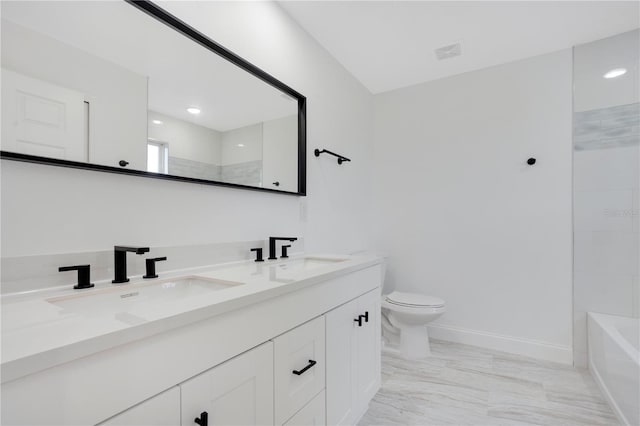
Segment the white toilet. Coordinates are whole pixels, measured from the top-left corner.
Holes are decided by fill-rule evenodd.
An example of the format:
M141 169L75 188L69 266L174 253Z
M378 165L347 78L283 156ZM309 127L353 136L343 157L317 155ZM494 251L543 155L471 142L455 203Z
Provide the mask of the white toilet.
M445 312L445 302L439 298L421 294L394 291L382 297L381 305L382 309L382 324L384 341L387 348L396 349L407 359L418 359L428 357L430 353L429 337L426 325L437 318Z

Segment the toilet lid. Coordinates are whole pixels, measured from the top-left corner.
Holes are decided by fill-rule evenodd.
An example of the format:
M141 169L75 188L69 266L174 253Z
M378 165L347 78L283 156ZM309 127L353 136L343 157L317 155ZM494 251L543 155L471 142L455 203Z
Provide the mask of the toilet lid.
M393 304L411 307L443 307L445 302L441 299L436 297L414 293L409 293L394 291L386 296L386 301Z

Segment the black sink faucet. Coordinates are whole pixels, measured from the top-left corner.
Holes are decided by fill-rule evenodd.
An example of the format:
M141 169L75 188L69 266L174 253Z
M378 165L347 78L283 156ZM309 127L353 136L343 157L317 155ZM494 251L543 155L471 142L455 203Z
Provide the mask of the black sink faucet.
M271 260L277 259L276 248L276 241L280 240L283 241L290 241L292 242L297 240L297 238L293 237L269 237L269 255L268 259Z
M133 252L139 255L149 252L150 249L147 247L136 247L118 246L114 246L114 280L112 280L112 283L124 283L129 282L127 275L127 261L126 252Z

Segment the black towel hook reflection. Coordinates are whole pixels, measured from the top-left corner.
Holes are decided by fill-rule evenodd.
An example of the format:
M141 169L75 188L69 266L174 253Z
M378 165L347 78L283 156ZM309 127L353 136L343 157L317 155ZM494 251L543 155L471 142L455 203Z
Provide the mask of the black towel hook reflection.
M319 150L320 149L315 149L314 153L316 157L319 157L321 153L326 153L334 156L338 158L337 162L339 163L337 164L341 164L346 161L347 162L348 162L352 161L348 158L325 149Z

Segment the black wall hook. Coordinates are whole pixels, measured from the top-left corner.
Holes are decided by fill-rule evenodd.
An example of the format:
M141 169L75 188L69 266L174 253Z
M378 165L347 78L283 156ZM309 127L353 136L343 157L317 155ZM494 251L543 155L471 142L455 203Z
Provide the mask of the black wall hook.
M338 158L337 162L339 163L337 164L341 164L346 161L347 162L348 162L352 161L348 158L330 151L325 149L320 150L315 148L314 152L315 156L319 158L320 154L325 153L332 155Z
M528 165L533 165L535 164L537 160L534 158L532 157L528 159L527 162Z

